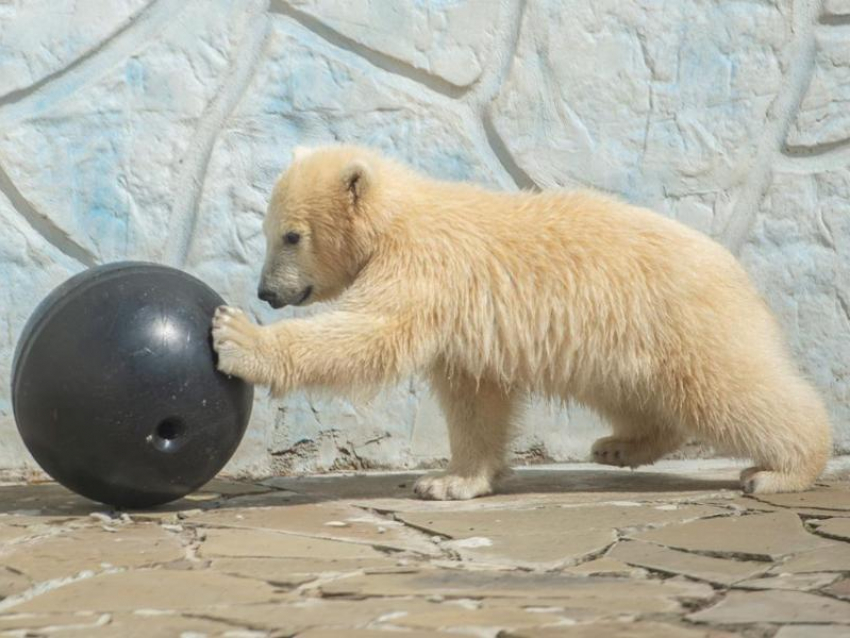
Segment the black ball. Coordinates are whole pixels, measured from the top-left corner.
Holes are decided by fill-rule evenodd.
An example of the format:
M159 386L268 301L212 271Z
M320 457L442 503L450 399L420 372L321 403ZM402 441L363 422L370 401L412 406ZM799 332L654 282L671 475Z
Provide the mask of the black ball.
M180 498L205 484L222 469L239 445L251 414L253 387L217 371L211 341L211 321L216 307L225 303L217 293L196 278L173 268L140 262L119 262L85 270L52 291L38 306L24 328L14 357L12 391L14 415L23 441L43 470L58 482L87 498L114 506L132 508L151 507Z

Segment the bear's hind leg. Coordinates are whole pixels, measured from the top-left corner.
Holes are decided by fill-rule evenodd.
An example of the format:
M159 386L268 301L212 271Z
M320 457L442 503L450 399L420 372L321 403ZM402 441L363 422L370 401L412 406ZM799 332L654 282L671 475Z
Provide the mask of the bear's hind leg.
M443 374L435 374L432 380L432 386L442 406L448 426L452 458L446 471L427 475L418 480L413 489L420 498L438 500L465 500L492 493L495 481L506 469L506 452L512 422L516 409L517 397L494 384L484 381L477 383L472 379L456 373L450 380Z
M825 467L831 452L831 435L827 411L815 389L781 359L748 370L749 374L735 379L735 383L717 384L724 392L716 392L716 400L709 405L702 405L702 416L697 425L698 435L719 449L754 461L754 466L744 470L740 477L742 489L745 493L774 493L803 491L810 488Z
M786 385L777 388L772 400L753 402L747 411L745 420L740 422L746 429L739 435L747 452L754 460L756 465L743 471L741 475L742 490L746 493L775 493L803 491L809 489L825 467L831 452L831 434L826 410L815 390L801 378L789 378Z

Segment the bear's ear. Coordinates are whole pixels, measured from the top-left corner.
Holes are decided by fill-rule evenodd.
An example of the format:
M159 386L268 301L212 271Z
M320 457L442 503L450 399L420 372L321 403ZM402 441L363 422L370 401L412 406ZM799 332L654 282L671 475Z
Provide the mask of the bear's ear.
M312 154L316 150L313 148L302 146L297 146L293 148L292 157L292 162L294 163L304 159Z
M353 160L344 168L342 176L344 188L348 191L350 199L355 207L362 199L369 189L371 180L371 171L367 164L360 160Z

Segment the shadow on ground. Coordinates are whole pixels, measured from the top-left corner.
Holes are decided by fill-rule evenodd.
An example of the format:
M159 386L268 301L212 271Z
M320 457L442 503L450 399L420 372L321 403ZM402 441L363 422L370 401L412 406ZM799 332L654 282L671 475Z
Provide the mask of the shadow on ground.
M178 512L183 510L281 506L353 499L414 499L413 484L422 473L357 473L344 474L274 477L269 479L241 482L214 481L192 495L160 507L147 510L127 510L133 512ZM704 479L670 473L608 469L557 471L526 468L516 471L501 484L498 496L570 493L595 493L607 495L656 492L662 494L677 492L734 490L738 488L737 481L711 478ZM59 517L87 515L110 508L83 498L54 483L29 484L0 486L0 513L25 513L31 516ZM485 503L490 497L483 497L480 501Z

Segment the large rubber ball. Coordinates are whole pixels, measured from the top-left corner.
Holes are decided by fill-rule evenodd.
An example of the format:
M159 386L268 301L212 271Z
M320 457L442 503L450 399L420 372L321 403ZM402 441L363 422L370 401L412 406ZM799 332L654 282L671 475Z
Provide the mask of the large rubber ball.
M176 269L148 263L120 262L89 269L67 280L42 301L25 327L15 352L12 393L15 418L24 442L40 466L59 483L90 499L118 507L135 508L150 507L177 499L201 487L221 470L234 453L243 436L252 410L253 387L216 371L210 329L214 309L225 301L202 281Z

